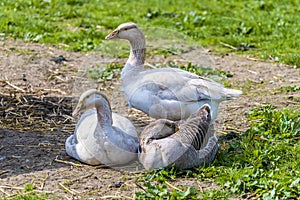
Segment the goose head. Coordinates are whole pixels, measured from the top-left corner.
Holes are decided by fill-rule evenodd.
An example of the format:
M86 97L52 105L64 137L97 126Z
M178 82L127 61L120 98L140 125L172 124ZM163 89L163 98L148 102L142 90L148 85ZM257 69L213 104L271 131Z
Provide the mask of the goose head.
M207 104L205 104L202 106L193 114L190 116L194 117L194 115L196 116L200 116L203 122L210 123L211 123L211 107Z
M107 40L117 39L117 38L126 40L133 41L140 39L144 40L144 35L143 33L135 23L131 22L127 22L120 25L113 31L108 35L104 38Z
M80 97L77 105L75 109L72 114L74 116L76 116L85 111L91 109L95 108L98 110L102 108L102 109L111 110L109 101L108 100L106 96L95 89L91 89L83 93Z
M179 130L179 128L177 122L165 119L159 119L151 123L146 127L142 133L145 136L151 140L154 139L161 139L169 136L173 134Z

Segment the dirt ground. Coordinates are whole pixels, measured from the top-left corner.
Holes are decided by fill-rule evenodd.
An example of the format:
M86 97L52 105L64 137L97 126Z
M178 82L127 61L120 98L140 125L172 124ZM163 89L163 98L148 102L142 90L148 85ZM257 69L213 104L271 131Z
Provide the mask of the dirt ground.
M30 183L36 186L35 191L49 193L54 200L59 198L68 199L93 199L117 197L124 199L129 197L134 198L135 191L139 190L135 183L136 179L143 174L142 169L132 165L129 171L101 166L94 167L78 163L66 154L64 144L67 137L74 131L75 121L71 116L72 108L81 92L90 88L97 88L107 95L111 102L113 111L129 117L140 132L151 119L135 110L129 110L120 88L120 81L116 79L108 82L99 82L89 79L86 75L86 69L114 62L123 62L127 60L106 57L99 52L94 52L87 54L64 51L55 47L6 39L1 39L0 44L0 147L0 197L12 197L20 193L26 193L24 187ZM151 65L157 62L163 63L167 60L172 60L176 62L190 62L222 70L230 73L234 76L228 79L233 88L239 88L245 92L238 100L222 102L216 122L218 135L221 136L231 131L242 133L247 129L248 124L244 117L250 109L257 106L271 103L280 107L300 105L300 95L295 92L276 92L276 87L300 85L300 70L294 67L272 62L261 62L250 57L231 54L221 57L201 48L192 50L181 55L166 58L158 55L147 58L146 62ZM206 190L218 187L215 183L209 181L203 182L192 179L181 178L171 183L177 186L192 186L198 189ZM24 112L32 112L32 120L22 124ZM61 63L55 63L52 59L62 54L68 60ZM38 123L36 119L44 119L44 123ZM34 108L41 112L33 111Z

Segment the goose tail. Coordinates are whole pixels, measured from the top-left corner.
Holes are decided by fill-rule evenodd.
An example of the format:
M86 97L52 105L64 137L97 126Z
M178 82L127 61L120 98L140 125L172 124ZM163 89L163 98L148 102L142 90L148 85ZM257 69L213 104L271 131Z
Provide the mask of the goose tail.
M243 92L241 90L231 89L226 88L225 90L226 100L229 100L238 98Z

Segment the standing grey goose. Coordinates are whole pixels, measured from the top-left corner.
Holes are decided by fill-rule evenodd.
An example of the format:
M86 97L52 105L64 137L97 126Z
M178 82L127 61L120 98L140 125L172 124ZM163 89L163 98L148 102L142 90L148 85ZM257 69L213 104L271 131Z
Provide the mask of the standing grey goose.
M183 169L191 168L210 163L213 161L218 150L218 140L210 126L211 126L211 121L210 108L206 103L188 118L179 122L179 129L178 126L178 122L170 121L172 120L162 119L156 120L145 127L140 136L139 160L147 170L167 167L174 164L176 168Z
M204 104L209 104L211 107L212 119L216 119L219 104L221 101L234 99L241 95L243 91L225 88L223 85L206 78L197 75L177 68L161 68L148 70L144 70L144 66L146 47L145 38L143 33L135 23L130 22L119 25L113 32L106 36L105 40L118 39L116 38L123 39L130 41L130 55L121 73L122 89L128 102L129 106L142 111L152 117L158 119L180 120L188 117Z
M66 151L68 155L82 162L92 165L104 164L110 166L117 166L126 164L137 159L139 142L136 130L130 120L120 115L111 112L110 104L106 96L95 89L92 89L85 92L81 95L78 103L73 113L73 116L83 113L77 123L74 134L68 137L65 143Z

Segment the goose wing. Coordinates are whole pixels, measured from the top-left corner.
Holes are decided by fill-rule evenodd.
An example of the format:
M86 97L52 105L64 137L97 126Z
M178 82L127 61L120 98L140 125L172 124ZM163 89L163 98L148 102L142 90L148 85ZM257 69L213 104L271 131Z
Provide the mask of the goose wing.
M149 70L139 73L137 78L133 79L134 83L133 82L127 86L127 91L131 91L127 95L133 95L137 91L141 93L145 92L154 95L159 98L163 100L175 100L185 102L196 102L201 100L205 100L212 99L222 100L226 98L226 91L222 84L217 83L213 81L179 69L167 68L161 68L159 69Z
M159 140L170 136L176 132L177 128L177 123L173 121L166 119L159 119L151 123L147 126L145 127L140 136L141 140L145 141L146 140Z

